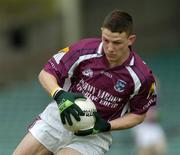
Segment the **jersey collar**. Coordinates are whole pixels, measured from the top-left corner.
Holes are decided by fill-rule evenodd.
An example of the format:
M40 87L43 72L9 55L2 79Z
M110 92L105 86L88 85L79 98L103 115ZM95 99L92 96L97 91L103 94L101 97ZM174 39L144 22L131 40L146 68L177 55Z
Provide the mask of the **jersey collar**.
M133 66L134 64L134 56L132 51L130 49L130 53L128 59L120 66Z
M133 66L134 64L134 57L133 52L131 47L129 47L130 51L130 54L128 58L122 65L125 66ZM103 45L101 41L97 50L97 54L98 54L102 55L103 51L103 49L102 45Z
M103 43L101 41L97 50L97 54L101 54L102 56L103 46L102 48Z
M133 66L134 64L134 57L133 54L130 60L129 65L129 66ZM132 53L132 52L131 51L131 53Z

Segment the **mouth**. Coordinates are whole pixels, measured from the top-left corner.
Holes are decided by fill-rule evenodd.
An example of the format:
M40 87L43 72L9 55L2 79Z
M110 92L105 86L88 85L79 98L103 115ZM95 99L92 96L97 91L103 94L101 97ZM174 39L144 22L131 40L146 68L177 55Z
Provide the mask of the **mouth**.
M114 59L116 56L117 55L111 54L107 54L106 56L111 59Z

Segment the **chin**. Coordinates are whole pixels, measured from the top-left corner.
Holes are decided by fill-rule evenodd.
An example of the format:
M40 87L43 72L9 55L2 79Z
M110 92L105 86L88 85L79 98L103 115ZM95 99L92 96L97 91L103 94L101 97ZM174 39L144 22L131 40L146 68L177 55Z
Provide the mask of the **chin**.
M113 57L107 57L108 61L115 61L117 60Z

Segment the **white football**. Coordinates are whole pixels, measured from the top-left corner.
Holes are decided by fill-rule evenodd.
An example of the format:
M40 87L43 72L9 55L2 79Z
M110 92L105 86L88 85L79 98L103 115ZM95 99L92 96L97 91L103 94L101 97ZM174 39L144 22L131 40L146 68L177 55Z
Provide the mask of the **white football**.
M71 114L71 120L72 118L73 125L71 126L66 122L67 123L63 126L68 130L74 132L82 130L86 130L94 127L95 122L95 118L93 114L93 112L97 112L96 107L92 100L88 98L87 99L79 98L75 100L75 104L77 104L82 110L85 114L84 116L80 116L81 121L76 121L76 120Z

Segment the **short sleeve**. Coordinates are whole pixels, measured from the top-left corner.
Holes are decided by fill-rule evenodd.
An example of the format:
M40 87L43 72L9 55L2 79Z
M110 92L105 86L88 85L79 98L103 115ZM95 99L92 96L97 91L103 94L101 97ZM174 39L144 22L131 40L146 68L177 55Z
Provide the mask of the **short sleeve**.
M139 91L137 95L136 95L131 99L130 100L130 112L137 114L142 114L147 112L150 107L156 105L157 96L156 85L156 84L153 78L148 80L147 80L143 82Z

